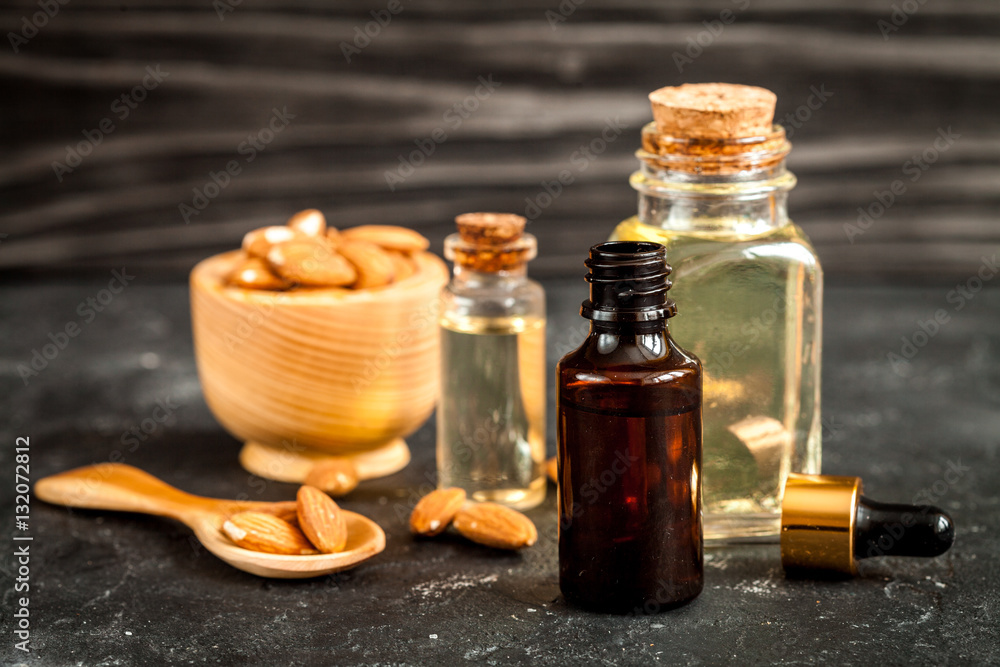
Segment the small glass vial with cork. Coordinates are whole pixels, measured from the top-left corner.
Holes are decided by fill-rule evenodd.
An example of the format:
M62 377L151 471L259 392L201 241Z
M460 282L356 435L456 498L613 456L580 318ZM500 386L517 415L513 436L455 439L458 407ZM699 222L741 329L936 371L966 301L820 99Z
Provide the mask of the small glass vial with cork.
M536 256L536 237L524 232L526 218L512 214L492 213L468 213L456 217L458 232L445 239L445 257L455 263L452 280L442 291L440 301L441 353L441 397L437 413L437 463L439 487L462 487L473 500L498 502L516 509L528 509L542 503L547 489L544 471L545 441L545 297L543 287L527 277L527 263Z
M676 314L676 306L666 295L671 283L662 244L619 242L594 245L586 264L589 268L590 298L582 304L581 315L591 321L590 334L578 349L564 356L557 366L557 403L560 588L568 602L597 611L651 613L683 604L699 594L703 586L702 520L701 515L702 371L699 360L679 347L671 338L666 321Z
M804 231L788 219L785 199L797 180L784 166L791 147L781 126L773 124L776 95L758 87L714 83L663 88L650 94L655 121L642 128L641 169L629 180L638 193L638 214L619 224L610 239L664 243L678 285L671 294L682 307L682 315L672 322L672 334L704 363L704 477L706 542L778 539L782 492L789 473L819 474L821 451L820 388L822 270Z

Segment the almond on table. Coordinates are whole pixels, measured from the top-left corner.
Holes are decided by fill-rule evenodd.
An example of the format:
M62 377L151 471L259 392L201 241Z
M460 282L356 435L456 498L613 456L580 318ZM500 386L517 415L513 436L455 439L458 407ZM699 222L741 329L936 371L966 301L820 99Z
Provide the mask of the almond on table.
M222 530L236 545L253 551L289 555L306 555L318 553L302 532L290 523L270 514L252 511L235 514L223 523Z
M454 517L454 525L460 534L473 541L490 547L514 550L533 545L537 539L537 529L528 517L517 511L495 503L485 502L462 507Z
M354 489L359 484L359 478L355 467L352 461L346 458L329 458L314 465L308 473L304 481L308 485L315 487L327 494L334 496L340 496L345 495Z
M452 522L455 516L466 500L466 492L460 488L448 488L436 490L423 497L413 509L410 519L410 528L412 533L424 536L435 536L444 531Z

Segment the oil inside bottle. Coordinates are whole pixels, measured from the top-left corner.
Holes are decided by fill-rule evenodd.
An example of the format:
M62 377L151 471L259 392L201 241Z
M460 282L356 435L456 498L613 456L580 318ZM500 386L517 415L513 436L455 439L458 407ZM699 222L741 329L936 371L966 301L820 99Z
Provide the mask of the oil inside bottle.
M614 372L614 385L588 379L590 373L577 371L567 378L559 404L559 420L565 434L561 465L565 467L563 490L577 489L577 497L563 498L560 531L561 588L566 598L579 605L607 611L650 613L679 605L698 595L703 585L699 469L701 426L698 392L685 391L689 384L679 387L677 377L660 384L645 371L637 374L635 384L627 383L628 372ZM620 446L583 451L597 437L616 439Z
M473 500L498 502L519 509L534 507L544 499L546 481L543 469L545 450L545 321L539 318L523 317L471 317L446 313L441 321L442 339L442 398L439 407L437 456L440 487L463 487Z
M789 471L818 470L820 445L818 366L822 275L807 237L793 224L740 233L738 221L718 220L718 230L689 230L679 231L648 225L633 217L619 224L611 239L649 241L664 244L676 279L671 295L683 307L670 324L673 337L702 360L704 367L704 474L705 540L710 541L774 536L779 529L782 485Z

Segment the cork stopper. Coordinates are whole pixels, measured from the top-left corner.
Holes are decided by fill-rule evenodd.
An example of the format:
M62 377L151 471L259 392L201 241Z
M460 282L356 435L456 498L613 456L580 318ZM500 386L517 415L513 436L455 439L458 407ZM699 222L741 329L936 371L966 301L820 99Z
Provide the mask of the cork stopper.
M526 223L526 218L515 214L480 212L460 214L455 219L459 234L465 242L494 246L507 244L522 237Z
M772 92L761 87L720 83L686 84L675 87L665 87L649 93L655 124L659 133L671 137L681 137L707 139L727 139L765 136L771 133L777 96Z
M459 232L448 237L445 242L445 256L464 267L483 272L494 272L511 270L521 266L535 256L536 244L534 236L524 233L526 218L515 214L482 212L473 212L457 216L455 220Z

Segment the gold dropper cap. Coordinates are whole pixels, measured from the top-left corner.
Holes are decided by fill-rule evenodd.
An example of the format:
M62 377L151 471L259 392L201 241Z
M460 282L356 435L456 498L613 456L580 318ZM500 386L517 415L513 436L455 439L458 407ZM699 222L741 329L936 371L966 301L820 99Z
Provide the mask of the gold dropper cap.
M786 483L782 506L781 531L781 558L785 569L827 570L856 575L855 540L857 509L861 498L862 482L859 477L799 474L790 473Z

